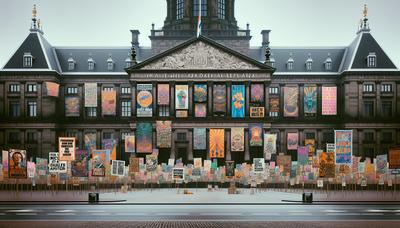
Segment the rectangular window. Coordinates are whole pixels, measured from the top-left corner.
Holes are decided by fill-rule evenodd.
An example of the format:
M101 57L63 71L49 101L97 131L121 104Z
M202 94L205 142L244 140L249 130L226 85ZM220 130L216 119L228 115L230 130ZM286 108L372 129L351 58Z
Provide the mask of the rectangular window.
M113 133L111 132L103 132L103 139L113 139Z
M126 95L130 95L131 93L131 87L121 87L121 93Z
M67 94L78 94L78 88L76 87L67 87Z
M289 61L291 62L287 62L287 70L293 70L293 62Z
M89 61L88 64L88 70L90 71L94 70L94 62L93 61Z
M31 53L25 53L23 57L23 67L32 67L33 59L33 55L32 57Z
M37 102L35 101L28 101L27 104L27 116L30 117L36 117L37 115Z
M10 101L9 106L9 116L12 117L19 117L20 115L20 105L19 101Z
M121 104L121 116L124 117L130 117L131 115L131 101L122 101Z
M72 71L73 69L74 71L75 66L75 62L73 61L68 61L68 70Z
M176 0L176 19L178 20L183 19L184 15L184 0Z
M269 94L278 94L278 87L270 87L269 90Z
M312 62L311 61L307 61L306 66L307 70L310 71L312 70Z
M374 85L372 84L364 84L363 87L363 92L366 93L370 93L374 92Z
M374 102L372 101L364 101L363 104L364 117L374 117Z
M375 53L370 53L367 58L368 64L367 62L368 67L376 67L376 57Z
M269 112L269 116L272 117L278 117L279 115L279 113L277 112Z
M97 108L95 107L87 107L86 109L86 113L87 117L96 117L97 115Z
M103 87L103 91L113 91L113 87Z
M159 116L162 117L168 117L170 115L169 110L169 106L165 105L160 105L159 108Z
M392 85L393 84L382 84L381 87L381 92L384 93L389 93L393 92Z
M218 9L217 11L218 19L225 19L225 0L218 0Z
M200 4L200 0L194 0L193 15L195 16L199 16ZM202 0L201 3L201 16L207 16L207 0Z
M37 92L37 85L35 84L28 84L27 87L27 91L30 92Z
M112 71L114 67L114 62L111 62L111 61L107 63L108 69L108 71Z
M382 142L387 143L392 143L393 141L393 139L392 132L383 132L382 135Z
M14 93L19 93L20 91L20 85L18 84L10 84L9 87L9 92Z
M313 132L306 132L305 135L305 139L315 139L315 133Z
M385 117L392 117L393 110L392 101L382 101L382 116Z
M325 143L334 143L334 133L332 132L323 132L322 138L322 142Z
M8 140L10 144L16 144L20 143L20 133L18 132L9 132L9 140Z
M27 142L30 143L37 143L37 132L28 132L27 135Z
M179 132L178 134L177 132L177 140L180 141L186 141L187 140L186 137L186 133Z
M332 68L332 62L328 61L326 62L325 63L325 70L331 70Z
M374 132L364 132L364 141L367 142L374 142Z

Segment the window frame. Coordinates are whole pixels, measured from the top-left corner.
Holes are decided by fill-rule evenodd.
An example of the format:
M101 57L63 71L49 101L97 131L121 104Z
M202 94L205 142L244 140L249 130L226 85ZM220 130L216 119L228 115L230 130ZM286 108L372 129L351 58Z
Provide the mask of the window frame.
M201 3L201 15L202 17L206 17L208 14L208 1L206 0L202 0ZM198 17L199 15L199 0L193 0L193 16Z
M26 68L31 68L33 65L33 55L32 57L31 53L24 53L23 58L23 67Z
M224 0L218 0L217 3L217 15L218 19L225 20L226 16L226 1Z
M27 92L30 93L36 93L37 91L37 84L35 84L29 83L31 84L27 84Z
M367 57L367 67L369 68L373 68L377 67L377 58L376 53L369 53L369 55Z
M132 115L132 101L128 100L122 100L121 103L121 117L131 117Z
M37 102L36 100L28 100L27 103L26 108L27 106L26 115L28 117L29 117L33 118L38 116L37 113L38 109Z
M184 17L184 0L176 0L176 20L182 20Z
M17 84L15 83L13 84L9 84L9 88L8 92L11 93L20 93L21 91L21 84Z

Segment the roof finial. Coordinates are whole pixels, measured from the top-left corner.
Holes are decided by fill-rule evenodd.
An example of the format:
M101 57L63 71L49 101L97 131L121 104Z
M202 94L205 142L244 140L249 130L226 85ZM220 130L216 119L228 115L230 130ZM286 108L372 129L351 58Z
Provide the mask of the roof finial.
M32 14L32 18L36 18L37 14L36 4L33 5Z
M359 30L357 34L361 33L362 32L369 32L370 30L368 19L368 9L367 4L364 4L363 13L363 19L360 20L360 26Z
M265 60L264 64L268 64L270 62L271 52L270 48L268 45L265 50Z
M136 50L134 46L132 46L131 49L131 55L130 53L131 57L131 61L133 65L137 64L136 55Z
M368 9L367 4L364 4L364 8L363 12L364 18L367 18L368 16Z

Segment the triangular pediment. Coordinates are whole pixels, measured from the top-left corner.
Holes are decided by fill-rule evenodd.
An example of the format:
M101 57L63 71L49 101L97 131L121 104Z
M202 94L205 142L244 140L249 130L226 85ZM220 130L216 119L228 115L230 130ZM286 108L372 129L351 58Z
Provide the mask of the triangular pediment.
M154 70L246 70L273 69L268 66L246 56L207 38L201 37L196 39L192 39L184 43L151 58L133 67L133 69Z

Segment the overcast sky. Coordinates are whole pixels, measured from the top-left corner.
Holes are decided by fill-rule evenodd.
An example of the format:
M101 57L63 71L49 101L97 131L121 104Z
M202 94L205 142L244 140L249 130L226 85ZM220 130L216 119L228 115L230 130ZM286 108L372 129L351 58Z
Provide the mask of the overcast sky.
M38 16L42 21L46 39L54 46L130 46L130 29L140 29L140 44L144 46L151 45L148 37L151 27L151 23L155 23L156 28L162 27L166 14L166 0L0 0L0 20L2 26L0 40L0 68L4 65L29 33L32 5L37 4ZM253 38L251 42L253 46L261 44L260 30L265 29L271 29L271 46L348 46L355 37L358 24L362 15L363 4L368 3L371 32L398 68L400 65L400 0L257 0L236 0L236 18L240 27L244 29L249 22Z

